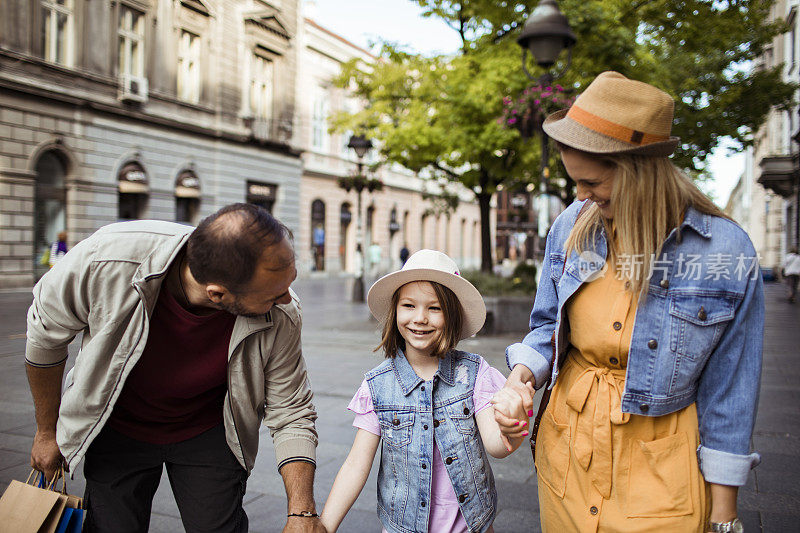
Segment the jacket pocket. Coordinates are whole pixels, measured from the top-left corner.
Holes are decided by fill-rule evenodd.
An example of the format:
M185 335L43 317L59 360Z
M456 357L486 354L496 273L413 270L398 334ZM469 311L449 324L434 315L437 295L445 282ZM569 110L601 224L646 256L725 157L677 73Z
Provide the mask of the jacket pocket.
M537 438L535 462L539 479L560 498L564 498L566 482L570 461L570 428L568 424L559 424L553 416L551 411L547 410L543 415Z
M447 406L447 414L449 418L458 432L463 435L474 435L477 431L477 427L474 416L474 407L471 398L463 401L454 403Z
M682 516L692 514L693 508L691 488L690 451L686 434L680 432L668 437L648 442L636 440L631 443L629 468L628 472L627 517L632 518L650 518Z
M565 267L565 254L562 252L551 252L549 257L550 263L550 269L551 279L557 283L562 275Z
M691 293L675 294L670 300L669 311L671 319L670 347L673 352L686 356L694 360L703 360L711 353L720 339L727 324L734 316L735 298L725 293L714 295Z
M398 448L406 446L411 442L413 425L415 416L413 411L383 411L378 412L381 429L381 437L390 445Z

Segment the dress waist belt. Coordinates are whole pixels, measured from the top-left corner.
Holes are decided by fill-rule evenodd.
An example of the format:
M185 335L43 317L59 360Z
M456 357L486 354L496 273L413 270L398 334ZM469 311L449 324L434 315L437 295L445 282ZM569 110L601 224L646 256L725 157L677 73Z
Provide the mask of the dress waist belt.
M609 499L611 492L612 468L612 437L611 424L620 425L629 422L630 414L621 412L621 398L624 391L625 369L614 369L596 366L587 361L577 349L571 349L568 358L582 370L567 394L567 405L578 414L573 451L578 462L583 469L589 472L593 485L604 498ZM584 408L591 394L594 398L594 413L584 413Z

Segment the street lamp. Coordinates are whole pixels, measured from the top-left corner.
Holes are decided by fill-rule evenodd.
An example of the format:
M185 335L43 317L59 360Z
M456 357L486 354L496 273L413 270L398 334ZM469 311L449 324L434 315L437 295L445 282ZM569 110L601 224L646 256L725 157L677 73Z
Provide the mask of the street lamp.
M338 185L347 192L353 189L357 192L357 207L356 246L359 262L353 287L352 298L354 302L364 302L364 248L362 222L362 192L365 188L370 192L382 189L382 183L379 179L369 178L364 173L363 158L372 147L371 141L362 135L352 135L347 146L355 151L357 158L357 170L356 175L339 178Z
M567 18L560 10L555 0L542 0L529 17L517 42L523 48L522 61L523 71L530 80L535 80L526 68L526 61L529 50L538 64L544 69L544 74L537 80L541 87L552 86L553 81L562 75L569 67L571 60L571 50L577 40L569 25ZM540 179L538 234L541 240L545 238L549 224L549 208L547 194L547 182L550 173L548 165L549 155L549 138L542 128L545 114L541 113L538 127L542 136L542 149ZM565 47L568 51L567 60L564 66L558 73L554 74L550 70Z

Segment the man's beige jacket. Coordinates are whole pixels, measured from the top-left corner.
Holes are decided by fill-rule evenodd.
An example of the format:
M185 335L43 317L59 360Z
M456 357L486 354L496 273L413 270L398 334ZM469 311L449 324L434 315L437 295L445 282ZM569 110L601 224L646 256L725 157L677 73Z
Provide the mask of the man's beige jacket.
M26 363L38 367L50 367L64 362L67 357L67 346L78 333L83 332L80 352L66 378L57 425L57 443L72 473L111 414L127 377L143 352L148 336L150 318L167 271L184 246L193 228L169 222L137 221L110 224L77 245L42 278L33 289L34 299L27 318ZM237 317L229 344L228 389L224 402L224 423L228 445L247 472L252 470L258 449L259 429L262 421L271 429L278 467L293 459L314 462L317 436L314 425L316 415L301 349L301 317L299 301L292 291L292 303L274 306L264 318Z

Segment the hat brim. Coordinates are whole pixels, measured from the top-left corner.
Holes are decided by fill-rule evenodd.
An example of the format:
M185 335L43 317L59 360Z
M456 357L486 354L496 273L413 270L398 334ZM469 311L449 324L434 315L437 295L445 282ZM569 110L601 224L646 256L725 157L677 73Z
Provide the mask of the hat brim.
M459 340L470 337L477 333L484 324L486 316L486 309L484 301L479 291L467 280L459 276L433 269L409 269L395 272L384 276L375 282L368 292L367 301L371 313L379 322L383 323L390 312L391 301L396 290L408 283L418 281L430 281L439 283L454 292L462 307L463 322Z
M644 145L633 145L594 131L566 116L568 111L564 109L547 116L543 124L543 128L546 134L553 139L563 144L578 150L591 153L612 155L617 154L631 154L653 156L669 156L676 150L680 138L673 136L668 140Z

